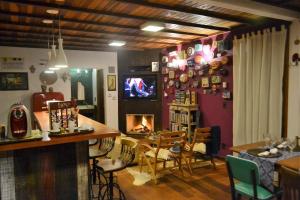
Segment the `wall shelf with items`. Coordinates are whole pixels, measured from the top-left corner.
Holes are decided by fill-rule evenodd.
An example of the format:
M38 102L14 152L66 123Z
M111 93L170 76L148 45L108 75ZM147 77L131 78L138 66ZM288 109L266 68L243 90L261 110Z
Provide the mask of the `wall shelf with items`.
M198 127L199 118L200 114L198 106L198 104L186 104L170 103L169 106L169 127L171 131L178 131L182 130L187 132L187 136L190 142L192 137L191 136L193 133L195 128Z

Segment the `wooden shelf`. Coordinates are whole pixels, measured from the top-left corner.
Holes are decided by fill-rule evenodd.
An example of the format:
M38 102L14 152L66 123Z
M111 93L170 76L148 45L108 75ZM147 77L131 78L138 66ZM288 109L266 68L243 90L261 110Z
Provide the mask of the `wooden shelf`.
M92 133L74 135L63 137L51 137L51 140L46 142L40 140L36 141L26 141L10 144L4 144L0 145L0 152L3 151L9 151L13 150L33 148L42 147L60 144L70 143L77 142L86 141L90 139L94 139L108 137L117 136L121 133L117 130L112 129L103 124L100 123L79 114L78 119L79 126L86 125L90 126L94 128L94 132ZM48 113L46 112L34 112L34 119L38 126L42 131L49 131L49 122Z

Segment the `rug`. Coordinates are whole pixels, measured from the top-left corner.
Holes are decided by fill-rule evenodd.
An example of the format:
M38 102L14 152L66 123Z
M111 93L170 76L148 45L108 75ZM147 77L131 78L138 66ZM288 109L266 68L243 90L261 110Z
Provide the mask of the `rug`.
M127 168L128 173L130 173L133 177L134 178L133 185L139 186L142 185L151 180L151 175L145 172L141 172L141 174L138 169L132 167L128 167L130 168Z

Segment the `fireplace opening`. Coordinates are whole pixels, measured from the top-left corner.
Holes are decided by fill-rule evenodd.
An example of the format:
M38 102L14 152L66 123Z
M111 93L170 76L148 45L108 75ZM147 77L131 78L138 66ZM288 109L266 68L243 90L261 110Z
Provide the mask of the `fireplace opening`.
M154 115L152 114L126 114L126 130L127 134L146 134L154 131Z

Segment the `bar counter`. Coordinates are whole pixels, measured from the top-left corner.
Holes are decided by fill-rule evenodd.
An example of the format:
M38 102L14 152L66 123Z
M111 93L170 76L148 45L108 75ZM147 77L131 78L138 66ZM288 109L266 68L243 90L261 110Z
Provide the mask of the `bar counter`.
M104 125L79 114L78 120L79 126L86 124L94 128L94 133L89 133L59 137L51 137L51 140L46 142L39 140L0 145L0 199L19 200L26 200L39 199L46 200L63 199L82 200L89 199L89 172L88 165L89 161L88 154L88 139L101 138L120 135L119 131L111 129ZM49 120L47 112L34 112L35 122L41 131L49 131Z

